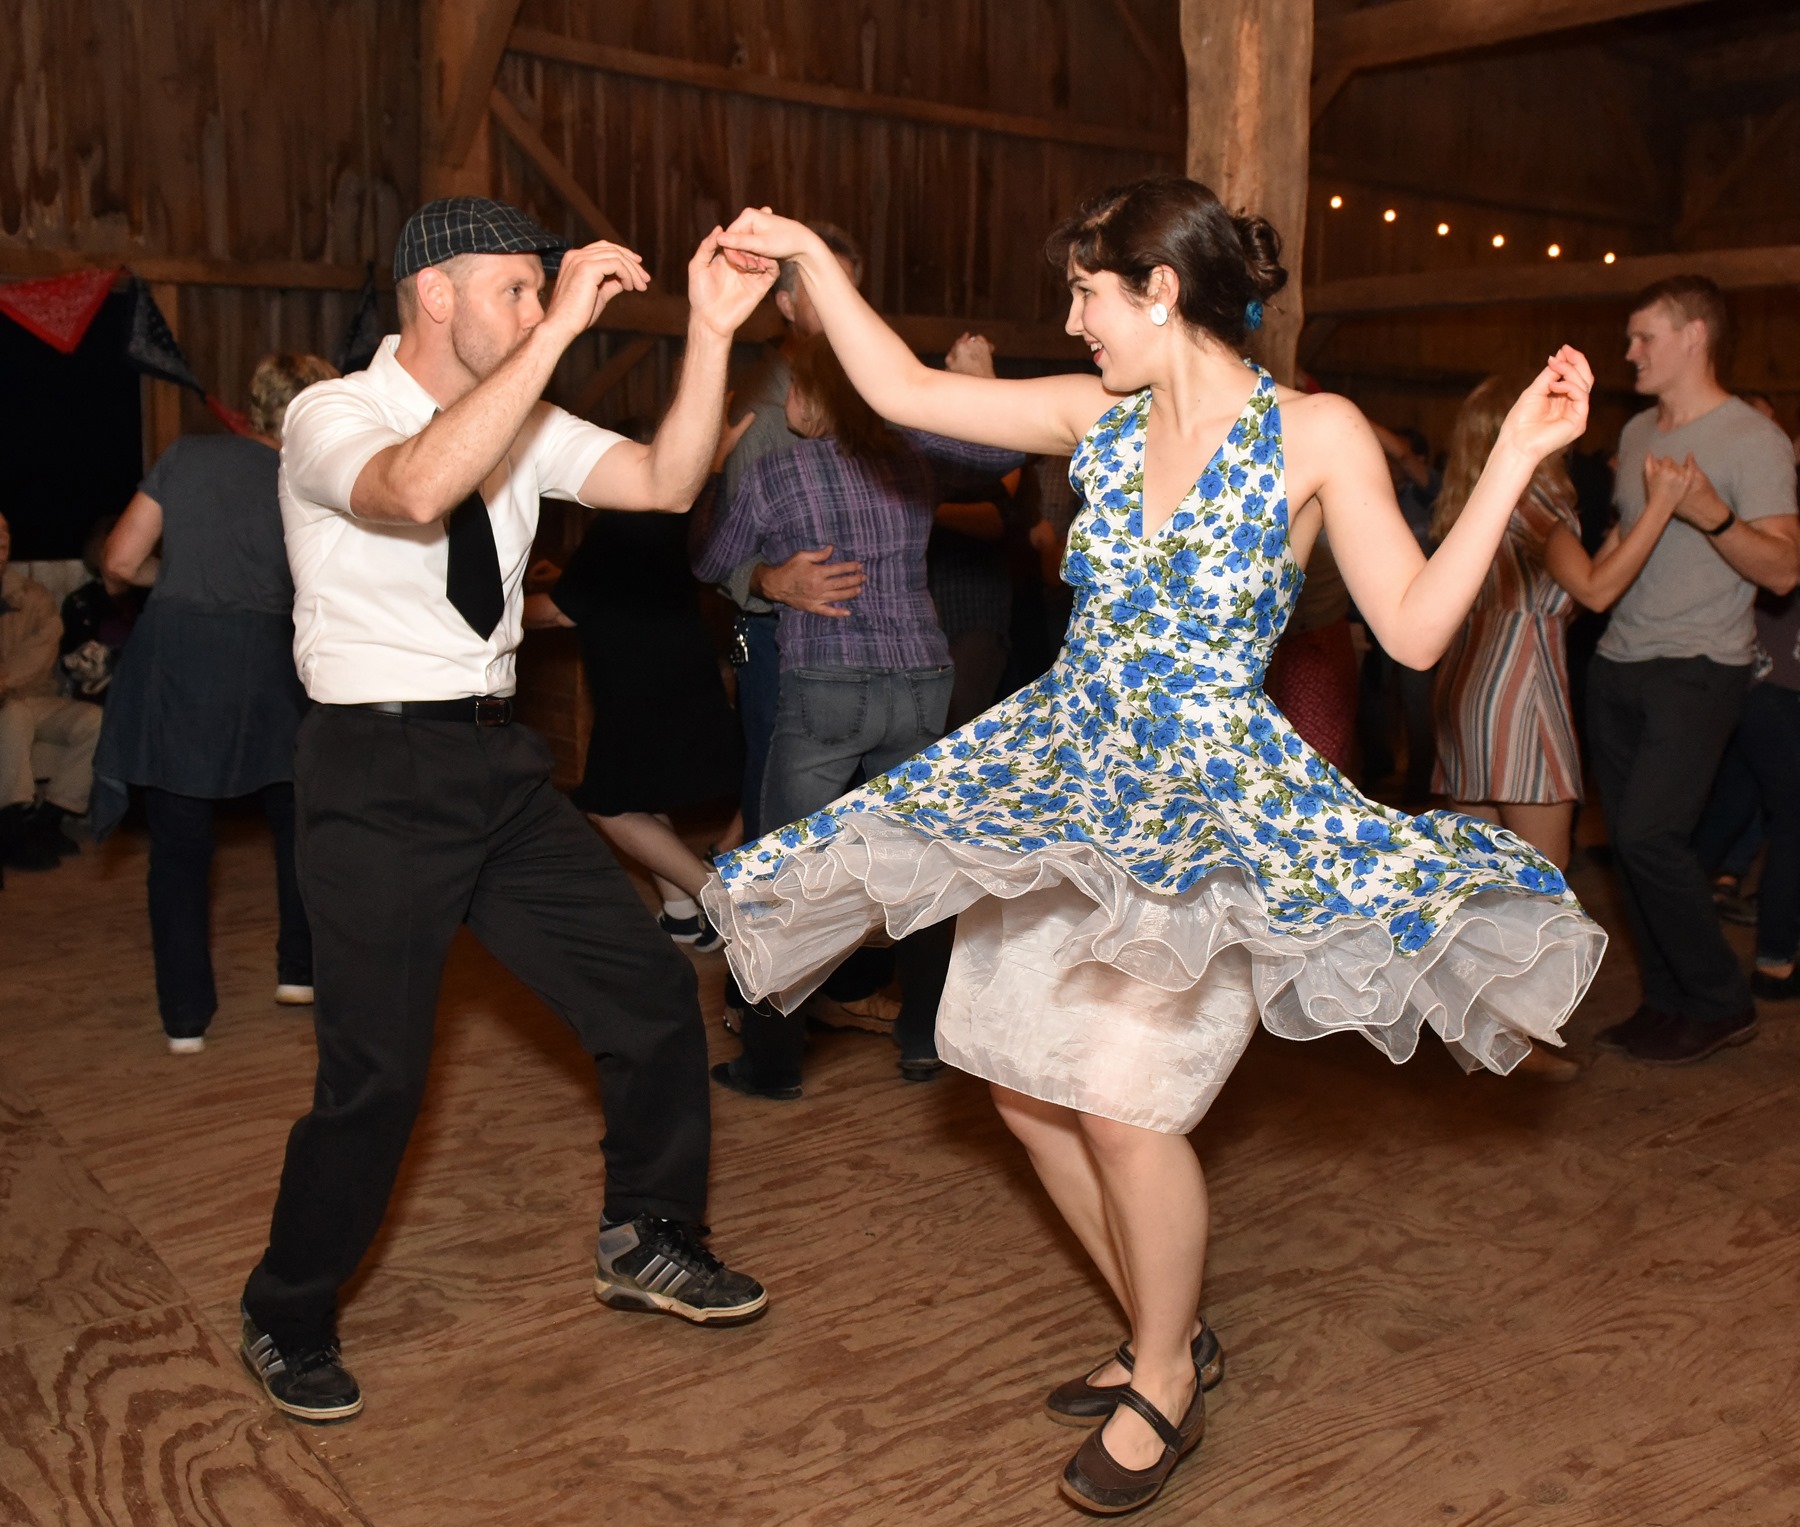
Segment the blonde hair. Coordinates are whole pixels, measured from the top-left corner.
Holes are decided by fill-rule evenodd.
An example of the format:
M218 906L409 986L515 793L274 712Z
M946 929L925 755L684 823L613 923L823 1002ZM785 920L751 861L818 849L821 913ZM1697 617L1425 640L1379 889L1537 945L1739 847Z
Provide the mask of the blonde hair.
M266 356L257 364L250 383L249 422L252 430L280 442L286 409L301 390L314 383L339 376L337 369L321 357L305 353L279 353Z
M1473 389L1461 406L1451 434L1442 487L1435 504L1429 530L1433 541L1441 542L1459 518L1497 442L1503 422L1529 379L1490 376ZM1537 466L1527 490L1558 504L1573 504L1574 485L1559 456L1550 456Z

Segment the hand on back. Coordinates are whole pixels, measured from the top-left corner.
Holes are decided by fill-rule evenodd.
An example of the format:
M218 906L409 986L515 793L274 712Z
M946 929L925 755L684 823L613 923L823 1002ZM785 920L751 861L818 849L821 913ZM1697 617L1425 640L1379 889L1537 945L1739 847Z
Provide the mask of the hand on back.
M829 546L799 551L782 564L765 568L761 580L763 597L811 614L840 618L850 614L843 604L861 593L865 580L862 563L853 561L830 562L835 547Z

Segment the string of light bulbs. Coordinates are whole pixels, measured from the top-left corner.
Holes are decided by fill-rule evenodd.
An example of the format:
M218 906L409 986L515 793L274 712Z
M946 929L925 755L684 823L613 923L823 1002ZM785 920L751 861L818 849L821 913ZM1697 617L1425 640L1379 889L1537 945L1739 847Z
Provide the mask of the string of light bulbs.
M1397 208L1390 206L1382 210L1381 219L1384 224L1391 226L1399 222L1400 214ZM1565 252L1560 242L1552 242L1546 247L1545 254L1548 259L1560 259ZM1329 197L1328 205L1332 211L1344 210L1347 199L1340 193L1335 193ZM1499 250L1507 246L1508 241L1505 233L1497 231L1491 237L1489 241L1492 248ZM1448 237L1453 230L1449 222L1440 220L1434 227L1438 237ZM1616 264L1617 256L1615 251L1608 250L1602 256L1602 262L1608 265Z

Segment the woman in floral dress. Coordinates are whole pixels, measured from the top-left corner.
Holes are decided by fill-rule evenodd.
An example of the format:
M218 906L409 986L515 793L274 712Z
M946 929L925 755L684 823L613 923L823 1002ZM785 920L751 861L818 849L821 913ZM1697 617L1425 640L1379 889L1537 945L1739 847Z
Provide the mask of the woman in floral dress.
M1347 400L1283 389L1241 357L1246 333L1284 280L1275 231L1261 218L1230 215L1204 186L1165 176L1112 190L1084 206L1050 241L1072 291L1067 330L1087 340L1100 374L1000 381L926 369L856 293L814 234L769 212L745 211L724 237L727 249L796 262L834 347L871 406L892 422L1034 453L1067 454L1081 500L1063 564L1076 598L1065 649L1049 674L933 746L821 811L724 858L703 897L745 990L790 1011L876 925L896 935L957 915L956 951L938 1019L943 1058L985 1079L1049 1193L1124 1308L1132 1336L1116 1357L1051 1394L1057 1419L1102 1423L1066 1466L1061 1488L1085 1508L1118 1513L1146 1504L1205 1430L1201 1374L1209 1334L1196 1317L1209 1218L1204 1179L1186 1135L1203 1115L1259 1022L1293 1039L1355 1029L1400 1061L1429 1024L1466 1063L1505 1071L1536 1038L1551 1041L1590 980L1604 944L1553 866L1509 833L1450 813L1410 818L1367 801L1302 743L1259 686L1323 523L1352 594L1386 651L1420 669L1436 661L1463 621L1534 466L1583 432L1592 375L1579 353L1561 350L1518 401L1457 527L1427 563L1398 512L1379 444Z

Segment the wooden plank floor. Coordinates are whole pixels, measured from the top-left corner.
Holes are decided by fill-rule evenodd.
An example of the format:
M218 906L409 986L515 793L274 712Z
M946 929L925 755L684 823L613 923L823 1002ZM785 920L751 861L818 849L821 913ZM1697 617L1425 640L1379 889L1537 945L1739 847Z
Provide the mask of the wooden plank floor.
M601 1310L589 1291L601 1121L584 1062L561 1027L470 939L457 944L446 981L432 1091L386 1231L342 1316L344 1344L369 1397L357 1423L315 1431L277 1418L235 1360L235 1297L262 1244L286 1131L310 1093L308 1021L272 1006L273 882L266 839L248 819L223 833L215 915L221 1007L203 1056L169 1057L154 1016L140 838L128 833L47 875L12 875L0 897L0 1522L542 1527L561 1523L1022 1525L1076 1519L1054 1494L1055 1475L1078 1438L1040 1415L1041 1394L1117 1341L1118 1324L972 1081L906 1087L880 1041L848 1033L817 1042L801 1104L717 1097L713 1217L719 1250L769 1283L774 1307L758 1326L717 1332ZM1586 1037L1636 1004L1631 957L1619 941L1572 1029L1586 1073L1570 1085L1459 1074L1438 1047L1399 1069L1355 1039L1297 1045L1260 1036L1198 1137L1215 1205L1207 1306L1230 1352L1204 1448L1143 1520L1257 1527L1800 1522L1800 1128L1800 1010L1767 1005L1759 1041L1696 1067L1658 1071L1592 1052ZM709 1019L717 1016L723 962L697 956ZM1613 923L1605 873L1586 870L1577 888Z

